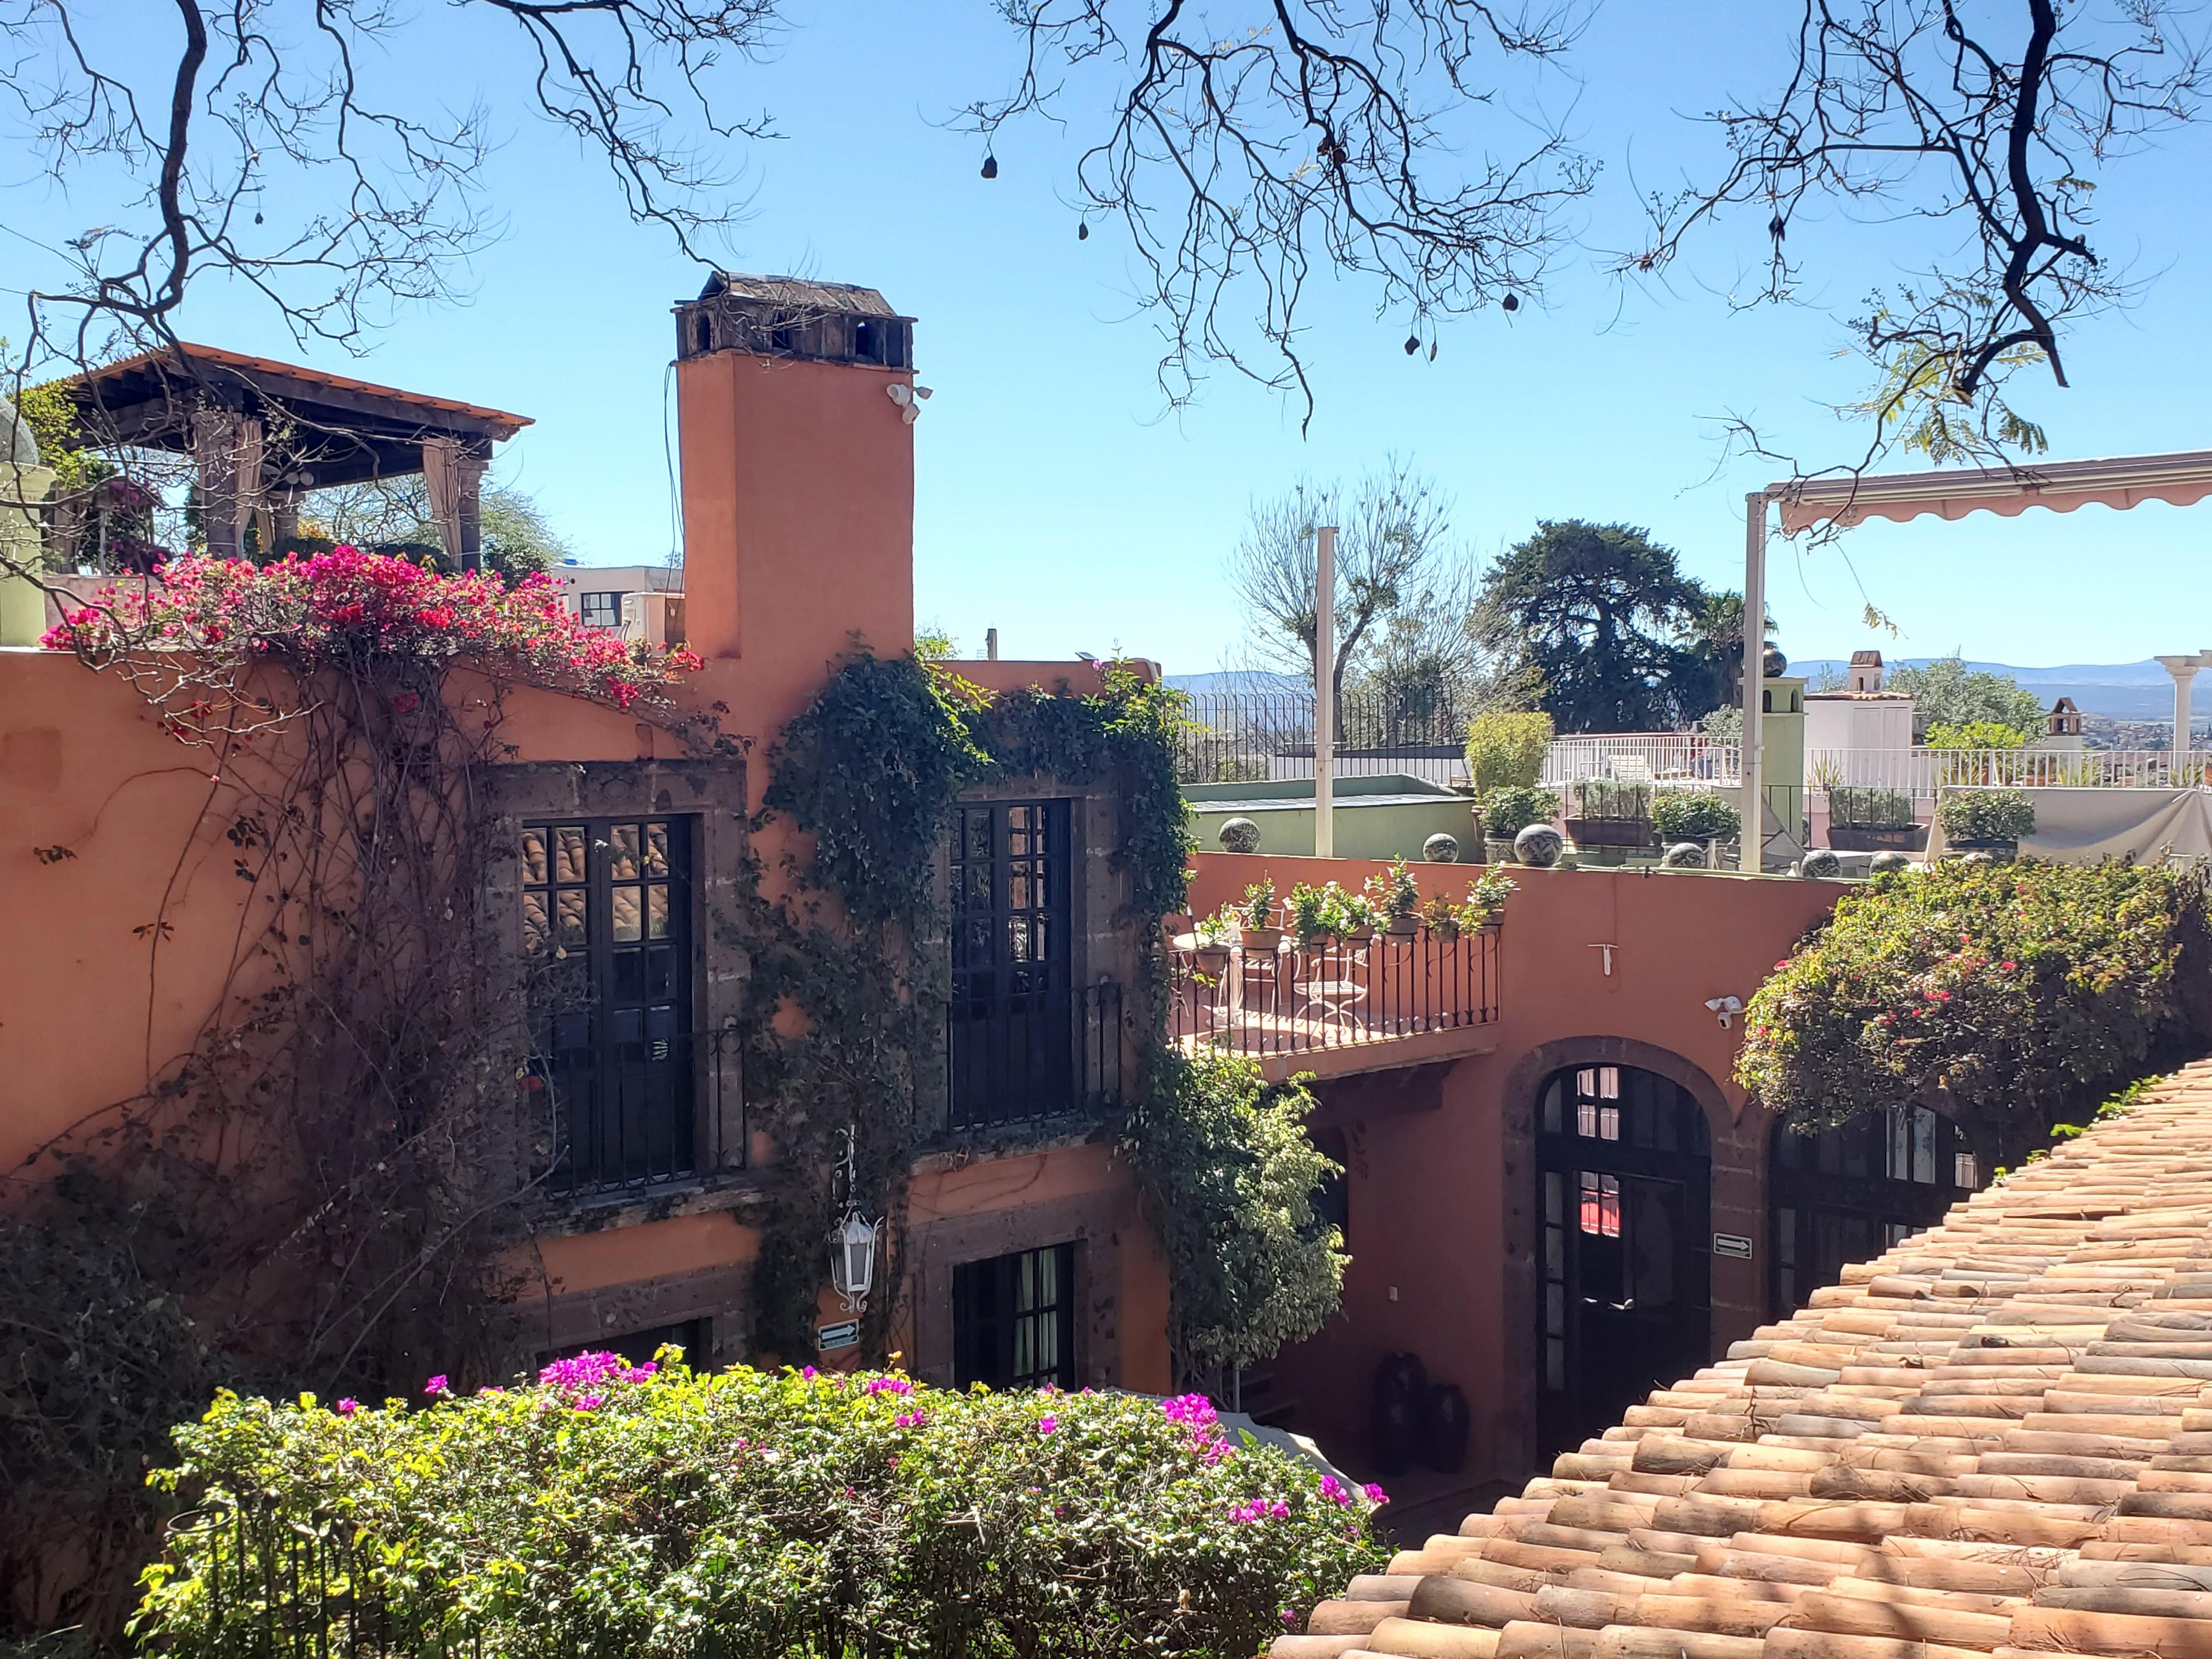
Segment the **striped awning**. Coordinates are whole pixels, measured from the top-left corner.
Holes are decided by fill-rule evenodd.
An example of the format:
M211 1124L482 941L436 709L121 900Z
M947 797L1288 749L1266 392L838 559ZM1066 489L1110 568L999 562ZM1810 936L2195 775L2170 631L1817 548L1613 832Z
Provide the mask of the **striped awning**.
M1927 514L1955 520L1979 510L2012 517L2033 506L2066 513L2089 503L2127 509L2150 501L2185 507L2212 495L2212 449L2190 452L1996 467L1944 469L1899 474L1807 477L1771 484L1765 494L1779 505L1784 532L1795 533L1826 524L1846 527L1874 518L1904 522Z

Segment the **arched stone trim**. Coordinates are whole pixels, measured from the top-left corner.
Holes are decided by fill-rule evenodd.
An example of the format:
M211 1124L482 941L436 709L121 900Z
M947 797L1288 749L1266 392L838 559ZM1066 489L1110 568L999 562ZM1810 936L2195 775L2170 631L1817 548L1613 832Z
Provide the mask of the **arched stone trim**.
M1503 1083L1501 1132L1506 1376L1519 1379L1514 1396L1501 1403L1496 1443L1500 1478L1516 1479L1529 1472L1537 1455L1537 1196L1534 1115L1541 1084L1556 1071L1583 1065L1610 1064L1642 1069L1686 1088L1705 1114L1711 1145L1711 1202L1713 1230L1751 1238L1759 1257L1766 1249L1765 1197L1768 1113L1753 1109L1737 1114L1719 1085L1701 1066L1669 1050L1631 1038L1594 1035L1559 1039L1531 1048L1515 1062ZM1714 1258L1711 1266L1711 1320L1714 1352L1748 1333L1763 1319L1765 1303L1764 1261Z

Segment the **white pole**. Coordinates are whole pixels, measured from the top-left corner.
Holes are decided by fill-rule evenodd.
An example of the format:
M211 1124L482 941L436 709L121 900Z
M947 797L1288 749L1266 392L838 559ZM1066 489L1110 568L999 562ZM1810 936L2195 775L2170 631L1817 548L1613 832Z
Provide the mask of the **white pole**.
M2155 659L2168 671L2174 682L2174 720L2169 754L2170 782L2179 785L2190 744L2191 684L2200 665L2198 655L2159 656Z
M1744 872L1759 873L1763 869L1764 828L1762 722L1765 635L1765 532L1768 502L1765 492L1747 494L1742 683L1743 713L1741 766L1743 801L1739 867Z
M1315 720L1315 857L1333 858L1333 765L1335 723L1333 671L1335 645L1334 594L1336 527L1322 526L1316 531L1315 675L1316 687Z

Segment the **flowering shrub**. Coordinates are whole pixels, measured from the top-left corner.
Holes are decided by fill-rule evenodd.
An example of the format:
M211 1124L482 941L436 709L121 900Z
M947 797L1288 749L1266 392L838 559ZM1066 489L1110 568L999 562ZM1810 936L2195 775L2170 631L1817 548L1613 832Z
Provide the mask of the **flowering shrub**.
M434 668L459 657L495 660L539 683L592 691L626 708L699 660L687 651L662 652L586 626L562 609L557 585L549 577L531 577L511 587L489 571L445 577L410 562L341 546L330 552L266 565L193 556L161 565L151 585L109 588L47 632L41 642L50 649L76 651L97 663L148 648L190 650L216 660L279 657L298 665L360 668L374 659L413 660Z
M1952 862L1880 878L1848 897L1751 998L1737 1077L1771 1109L1815 1127L1947 1090L1954 1111L1995 1131L1999 1162L2039 1138L2051 1122L2139 1074L2187 1032L2183 952L2200 950L2204 936L2204 891L2198 879L2166 868L2032 863L1975 866Z
M1245 1659L1346 1580L1382 1559L1366 1519L1380 1492L1355 1493L1292 1457L1225 1433L1205 1400L1103 1395L950 1393L896 1377L638 1366L599 1353L549 1366L534 1385L349 1412L221 1395L204 1419L175 1431L183 1464L156 1477L193 1504L148 1577L137 1633L180 1659L259 1652L272 1623L292 1647L401 1655L838 1655L859 1652L1206 1655ZM294 1571L312 1548L318 1571Z

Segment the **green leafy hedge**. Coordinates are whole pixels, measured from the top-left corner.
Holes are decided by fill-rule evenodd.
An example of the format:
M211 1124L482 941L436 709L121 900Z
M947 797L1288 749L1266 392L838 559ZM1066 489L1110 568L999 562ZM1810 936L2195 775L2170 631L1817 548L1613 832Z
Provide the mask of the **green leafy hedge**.
M1955 1113L1990 1133L1996 1162L2011 1162L2054 1123L2142 1073L2190 1038L2195 985L2204 977L2204 884L2190 874L2123 864L1947 864L1879 878L1838 902L1834 912L1752 997L1738 1079L1791 1121L1818 1127L1946 1091Z
M1732 838L1740 833L1741 814L1735 803L1717 792L1706 790L1673 791L1659 791L1650 813L1660 840L1669 842L1694 842Z
M2015 841L2035 832L2036 820L2033 802L2022 791L2004 789L1969 789L1946 795L1936 808L1936 816L1947 837L1956 840Z
M1376 1492L1354 1492L1273 1449L1226 1435L1200 1397L941 1392L897 1376L630 1367L607 1353L550 1365L534 1385L456 1399L434 1377L428 1407L278 1405L223 1394L202 1420L175 1431L183 1463L156 1476L189 1506L148 1581L137 1633L176 1659L216 1659L282 1650L572 1659L874 1654L1249 1656L1382 1554L1367 1521Z

